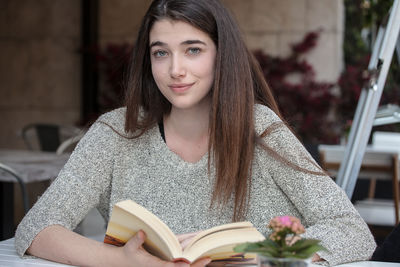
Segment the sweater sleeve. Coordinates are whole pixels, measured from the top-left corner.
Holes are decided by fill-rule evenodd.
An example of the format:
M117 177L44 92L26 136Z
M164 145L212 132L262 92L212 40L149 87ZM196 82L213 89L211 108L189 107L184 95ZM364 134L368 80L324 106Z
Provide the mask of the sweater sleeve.
M306 228L305 238L312 238L321 240L321 244L328 250L319 252L320 257L326 260L325 264L335 265L347 262L367 260L371 257L376 245L373 237L368 227L355 209L343 190L337 186L329 176L322 174L313 174L309 172L322 172L322 170L312 158L300 142L282 122L279 127L275 127L264 139L266 144L289 162L308 171L296 169L266 153L266 160L268 160L268 171L275 182L302 215L302 222ZM270 122L265 124L266 128L271 121L279 123L280 119L271 111L263 116Z
M35 204L21 222L17 228L15 236L15 245L17 253L21 256L23 256L37 234L45 228L51 225L60 225L72 231L85 216L91 208L95 207L103 198L108 197L113 166L113 156L115 149L116 135L111 128L101 123L94 123L78 144L68 161L60 172L58 176L46 191Z

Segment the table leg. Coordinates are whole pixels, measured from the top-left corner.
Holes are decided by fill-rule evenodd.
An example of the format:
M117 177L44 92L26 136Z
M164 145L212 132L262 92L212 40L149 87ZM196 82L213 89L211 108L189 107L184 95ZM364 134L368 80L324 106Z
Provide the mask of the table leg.
M14 195L14 182L0 182L0 213L1 217L0 224L0 240L4 240L13 237L15 233L14 234L15 229L14 222L14 203L13 199Z
M395 212L395 221L396 225L399 224L399 203L400 199L399 184L399 159L397 155L393 157L393 196Z

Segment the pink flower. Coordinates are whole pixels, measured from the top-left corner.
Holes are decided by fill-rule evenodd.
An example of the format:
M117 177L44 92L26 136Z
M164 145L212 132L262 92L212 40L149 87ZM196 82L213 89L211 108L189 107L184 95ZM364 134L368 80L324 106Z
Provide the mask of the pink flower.
M273 230L273 233L270 235L270 239L275 240L273 241L285 240L287 235L288 236L294 236L299 235L305 232L305 229L298 218L291 216L277 216L272 219L269 224L268 227Z
M291 226L292 222L290 216L280 216L282 217L278 217L278 219L282 225L289 227Z
M253 243L246 243L236 246L234 250L241 253L252 252L272 258L299 258L304 259L311 258L314 253L323 250L327 250L320 244L320 241L315 239L304 239L299 235L305 232L304 226L303 226L298 218L291 216L280 216L272 218L268 225L273 231L269 237L269 240L265 240Z

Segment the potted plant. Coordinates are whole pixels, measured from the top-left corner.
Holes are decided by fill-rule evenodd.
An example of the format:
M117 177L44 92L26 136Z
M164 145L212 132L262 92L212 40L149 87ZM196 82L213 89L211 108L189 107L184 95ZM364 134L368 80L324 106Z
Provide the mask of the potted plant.
M279 216L273 218L270 222L267 227L272 229L272 233L263 241L252 243L246 243L238 245L233 249L237 252L244 253L249 252L257 254L258 267L307 267L311 261L311 257L317 252L326 249L318 243L321 241L314 239L309 239L301 238L301 234L305 232L304 226L303 226L298 218L291 216Z

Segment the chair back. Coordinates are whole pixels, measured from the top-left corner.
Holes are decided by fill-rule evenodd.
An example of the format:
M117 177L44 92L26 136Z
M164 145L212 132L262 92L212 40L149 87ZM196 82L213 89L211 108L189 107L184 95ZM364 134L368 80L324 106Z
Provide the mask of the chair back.
M396 152L390 153L383 151L377 151L367 148L365 153L363 157L362 163L359 175L361 177L373 177L380 179L391 179L393 175L393 157ZM345 153L345 147L338 145L319 145L318 149L319 149L321 161L321 167L326 171L332 176L336 176L338 172Z
M83 130L82 132L76 135L69 138L60 144L56 151L56 154L59 155L66 152L72 152L76 145L84 135L84 134Z
M43 123L33 123L26 126L22 129L22 136L25 143L28 149L33 150L37 150L55 152L62 142L67 139L78 134L80 131L80 129L74 126L67 126L55 124Z

